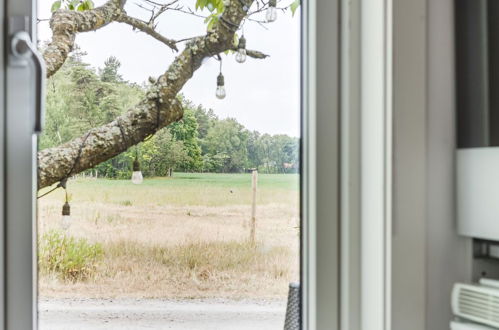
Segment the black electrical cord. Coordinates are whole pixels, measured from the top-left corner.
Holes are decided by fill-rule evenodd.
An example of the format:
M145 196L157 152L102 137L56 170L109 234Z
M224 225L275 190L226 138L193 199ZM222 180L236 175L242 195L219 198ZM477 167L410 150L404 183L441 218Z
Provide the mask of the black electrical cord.
M67 178L65 178L60 181L57 186L45 193L37 197L37 199L39 199L49 194L59 188L63 188L66 189Z
M39 199L51 193L57 189L61 187L62 187L60 182L57 186L45 193L37 197L37 199Z
M85 136L82 142L79 147L78 154L71 168L68 173L58 184L58 185L47 192L39 196L37 196L37 200L51 193L61 187L65 189L66 191L66 201L67 199L67 193L66 186L68 178L69 178L76 167L81 157L82 151L88 138L90 134L90 132L88 132Z

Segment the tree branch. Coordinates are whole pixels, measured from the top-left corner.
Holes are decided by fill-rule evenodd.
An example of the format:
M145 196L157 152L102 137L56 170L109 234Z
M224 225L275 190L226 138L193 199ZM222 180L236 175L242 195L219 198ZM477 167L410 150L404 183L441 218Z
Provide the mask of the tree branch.
M247 56L252 58L259 59L264 59L270 56L262 52L254 50L246 50L246 52ZM237 51L238 50L237 47L233 47L232 49L233 51Z
M174 0L168 3L164 4L149 0L143 0L146 2L152 5L153 7L150 20L149 23L154 24L155 20L173 5L177 3L180 0Z
M143 21L129 16L123 11L122 14L116 18L116 21L130 25L135 29L137 29L151 36L176 51L179 51L174 40L165 37L159 33L150 25Z
M90 130L82 136L64 144L38 152L38 188L49 186L70 176L90 168L119 154L148 137L167 125L182 118L183 110L176 96L185 84L202 64L203 59L213 56L232 48L234 35L246 14L239 1L232 1L212 30L202 37L195 38L188 43L182 52L159 78L147 93L145 98L136 106L110 123ZM251 6L252 0L246 4Z
M61 9L56 11L52 16L50 20L50 24L53 34L51 42L48 45L43 54L47 70L47 77L52 76L64 63L68 55L73 49L76 34L80 32L86 32L96 30L108 24L113 21L120 15L126 0L109 0L103 5L94 9L81 12Z

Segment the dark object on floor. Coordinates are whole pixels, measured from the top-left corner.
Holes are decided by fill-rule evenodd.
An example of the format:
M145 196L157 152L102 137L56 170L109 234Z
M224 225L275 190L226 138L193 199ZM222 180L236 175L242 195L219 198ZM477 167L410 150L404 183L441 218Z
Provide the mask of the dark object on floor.
M284 330L301 330L301 304L300 283L290 283L289 288L288 298L284 328Z

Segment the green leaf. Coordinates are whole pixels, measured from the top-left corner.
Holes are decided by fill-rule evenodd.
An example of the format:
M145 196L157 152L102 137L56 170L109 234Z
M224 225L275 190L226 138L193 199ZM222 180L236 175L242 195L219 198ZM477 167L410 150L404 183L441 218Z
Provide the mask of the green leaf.
M87 4L87 8L90 9L94 9L95 7L95 5L93 1L91 0L86 0L85 3Z
M233 42L233 46L236 47L238 46L239 42L239 35L238 37L237 33L234 34Z
M207 28L208 32L209 31L213 28L214 24L218 22L219 18L219 15L215 13L210 15L205 19L205 23L208 23Z
M216 22L218 22L218 16L212 16L212 17L207 26L207 30L210 31L213 27Z
M200 9L200 10L204 9L208 2L208 0L197 0L195 8L196 8L196 10Z
M196 10L201 10L206 9L213 13L221 14L222 13L224 9L224 5L223 0L197 0L195 6Z
M223 1L224 0L218 0L216 7L217 7L217 11L218 13L222 13L224 10L224 6L225 8Z
M69 3L68 8L71 10L75 10L80 3L80 0L71 0Z
M90 2L92 1L85 0L80 3L77 8L78 11L83 11L92 9L93 3Z
M300 5L301 4L301 0L295 0L290 6L291 12L292 10L292 14L293 16Z
M55 1L52 5L51 8L51 12L54 12L58 10L59 9L60 9L62 2L61 0L57 0L59 1Z

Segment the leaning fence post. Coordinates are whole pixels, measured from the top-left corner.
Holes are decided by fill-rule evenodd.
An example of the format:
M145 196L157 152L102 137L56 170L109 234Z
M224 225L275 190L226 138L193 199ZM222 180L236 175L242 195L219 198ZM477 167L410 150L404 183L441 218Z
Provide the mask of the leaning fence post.
M253 243L257 242L256 241L256 202L257 188L258 172L255 168L252 172L252 198L251 219L251 224L250 241Z

